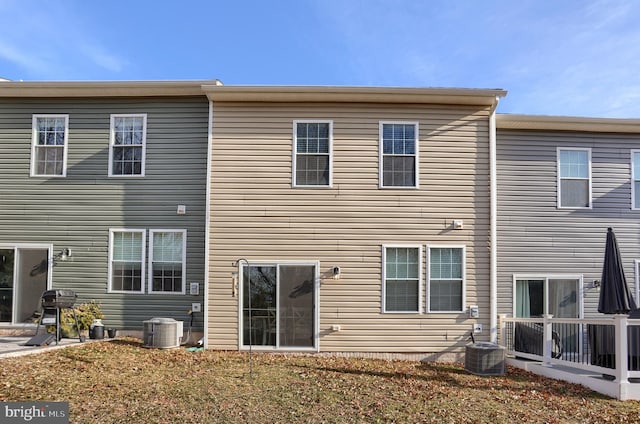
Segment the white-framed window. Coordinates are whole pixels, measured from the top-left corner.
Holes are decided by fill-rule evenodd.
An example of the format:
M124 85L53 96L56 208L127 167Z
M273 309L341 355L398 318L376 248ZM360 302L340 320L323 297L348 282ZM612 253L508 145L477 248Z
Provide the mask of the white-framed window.
M418 123L414 122L379 122L379 175L380 187L385 188L418 188Z
M149 230L149 293L165 293L186 294L186 246L187 230L155 230Z
M109 161L109 177L145 176L146 136L146 128L147 114L136 114L132 115L124 114L111 114Z
M558 208L592 208L591 193L591 149L577 148L557 148L558 196Z
M144 293L145 269L145 253L146 231L143 229L109 229L109 267L108 265L109 284L108 288L109 292L125 293Z
M383 275L383 312L400 312L417 313L421 312L421 284L420 284L422 272L422 247L414 245L384 245L382 250L383 260L383 265L382 269Z
M443 246L433 245L427 246L428 264L429 268L428 277L428 295L427 300L428 304L427 308L429 312L463 312L465 308L466 274L466 246Z
M631 150L631 209L640 209L640 150Z
M322 121L299 120L294 121L293 148L294 155L293 162L293 187L330 187L332 183L332 137L333 125L332 121Z
M62 177L66 177L68 134L68 127L69 115L33 115L32 122L32 128L33 136L31 158L31 176Z

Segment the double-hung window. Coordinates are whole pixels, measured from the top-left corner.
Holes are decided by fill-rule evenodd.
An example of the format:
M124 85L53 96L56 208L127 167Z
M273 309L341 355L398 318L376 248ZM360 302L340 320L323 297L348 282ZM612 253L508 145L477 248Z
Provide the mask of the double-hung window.
M145 270L145 230L133 229L111 229L110 234L109 285L109 292L138 293L143 293L144 289L143 285Z
M557 152L558 164L558 208L591 208L591 150L578 148L558 148Z
M640 209L640 150L631 150L631 164L632 170L631 174L632 182L631 181L632 187L632 209Z
M150 293L172 293L185 294L186 257L186 230L150 230L149 277Z
M140 114L138 115L111 115L111 128L109 158L109 176L144 176L145 170L146 128L146 114Z
M428 249L429 265L428 282L428 304L429 302L428 310L431 312L463 312L465 301L464 295L465 291L465 248L454 246L430 246Z
M33 176L61 177L66 177L67 150L68 138L68 115L34 115L32 123L33 127L33 132L31 174Z
M383 291L384 295L383 312L420 312L420 282L422 249L418 246L383 246L383 278L384 284Z
M380 122L380 186L393 188L418 187L418 150L417 146L418 134L418 123L396 122Z
M293 182L293 186L307 186L326 187L331 186L331 177L332 165L331 160L332 138L332 121L294 121L294 139Z

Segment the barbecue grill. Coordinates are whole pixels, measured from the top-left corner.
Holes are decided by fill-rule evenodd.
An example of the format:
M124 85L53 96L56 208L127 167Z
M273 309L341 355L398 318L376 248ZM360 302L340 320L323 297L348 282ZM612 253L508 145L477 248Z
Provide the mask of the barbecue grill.
M79 334L80 333L76 314L73 308L75 304L77 296L74 291L65 289L59 289L55 290L48 290L43 293L41 297L41 313L35 335L25 345L46 345L51 343L55 339L56 345L61 338L60 329L60 324L61 310L67 308L72 310L74 318L80 341L83 342L82 338ZM55 326L56 331L55 336L46 332L46 327L44 334L39 335L38 333L41 325L48 326L46 325Z

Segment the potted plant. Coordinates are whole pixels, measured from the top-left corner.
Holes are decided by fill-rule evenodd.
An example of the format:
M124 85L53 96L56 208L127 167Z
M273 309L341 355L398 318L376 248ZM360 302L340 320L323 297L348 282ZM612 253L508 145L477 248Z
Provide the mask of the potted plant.
M95 319L101 319L105 317L100 307L100 304L94 300L89 301L91 302L80 304L71 309L61 309L61 333L63 337L74 337L78 336L77 330L80 330L80 336L87 338L89 327ZM73 311L75 311L75 315L77 318L79 328L76 330L76 325Z

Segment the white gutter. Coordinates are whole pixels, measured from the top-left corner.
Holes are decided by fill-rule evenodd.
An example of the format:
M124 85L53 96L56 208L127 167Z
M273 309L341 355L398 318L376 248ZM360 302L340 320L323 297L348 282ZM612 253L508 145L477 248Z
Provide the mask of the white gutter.
M497 252L498 248L497 237L497 184L496 133L496 111L500 98L496 95L495 102L490 110L489 121L489 150L490 172L489 178L490 190L490 265L490 342L497 343L497 337L498 333L497 324Z
M204 265L205 267L203 288L204 292L203 322L204 326L203 346L207 349L208 343L209 289L209 275L210 253L210 220L211 198L211 182L212 146L213 124L213 102L209 100L209 105L207 141L207 154L206 189L205 222L205 256Z

